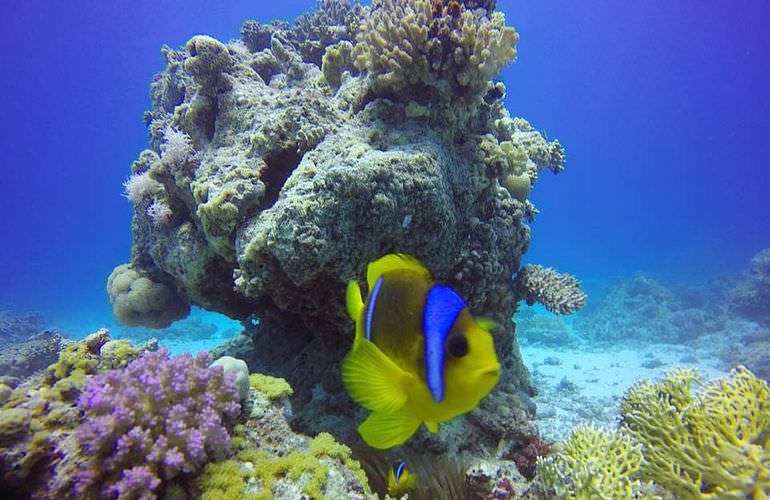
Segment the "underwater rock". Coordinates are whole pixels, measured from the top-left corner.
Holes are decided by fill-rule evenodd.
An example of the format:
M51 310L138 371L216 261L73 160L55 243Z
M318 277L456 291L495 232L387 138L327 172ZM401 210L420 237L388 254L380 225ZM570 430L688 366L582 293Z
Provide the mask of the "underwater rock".
M162 49L168 65L151 83L153 109L146 114L151 142L132 167L132 173L148 176L162 185L134 204L132 262L117 268L109 284L117 318L126 323L158 327L184 316L190 304L243 320L256 316L261 320L250 357L239 354L253 371L265 371L285 377L294 385L297 420L309 432L339 429L322 427L339 423L303 411L315 394L325 394L326 405L351 421L355 408L343 394L337 365L353 340L351 324L344 312L345 282L362 277L367 264L388 252L409 252L424 262L436 277L456 289L474 313L496 318L502 326L494 333L507 381L489 397L515 398L534 391L515 342L511 320L522 292L511 281L530 242L527 221L537 211L518 188L512 192L505 184L506 175L527 176L533 189L540 170L562 171L565 153L557 141L548 142L524 120L511 117L503 104L505 86L490 81L515 57L516 34L490 2L379 1L372 8L326 1L294 26L279 22L268 25L245 23L240 40L225 44L197 35L180 50ZM479 427L451 447L494 448L501 435ZM149 302L124 281L144 283L147 291L156 290L161 300ZM399 66L382 65L374 57L383 46ZM399 30L380 34L377 23L386 22ZM158 223L158 206L168 207L169 215Z
M770 325L770 248L758 252L751 260L748 276L730 291L730 304L731 308L746 318L757 322L763 325Z

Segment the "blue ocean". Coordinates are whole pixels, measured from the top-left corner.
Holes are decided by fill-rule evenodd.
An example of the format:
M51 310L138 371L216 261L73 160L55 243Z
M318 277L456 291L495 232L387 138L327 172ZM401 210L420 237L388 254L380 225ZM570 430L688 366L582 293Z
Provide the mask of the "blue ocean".
M766 142L770 131L770 5L766 1L516 2L509 0L408 0L267 2L34 0L0 5L0 84L2 185L0 235L0 492L4 498L369 498L373 495L424 498L769 498L770 492L770 191ZM473 378L480 365L495 380ZM132 406L155 418L132 416ZM107 393L130 394L110 403Z

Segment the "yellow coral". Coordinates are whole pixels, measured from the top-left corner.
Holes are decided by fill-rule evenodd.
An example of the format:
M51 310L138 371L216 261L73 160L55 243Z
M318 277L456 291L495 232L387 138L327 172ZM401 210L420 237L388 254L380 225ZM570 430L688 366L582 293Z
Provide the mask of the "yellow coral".
M596 427L587 426L575 429L559 454L546 458L538 458L537 464L539 481L547 494L560 498L578 499L629 498L638 498L649 492L650 487L633 477L643 463L643 458L640 445L627 435L619 432L609 432Z
M654 481L678 497L685 498L765 498L770 496L770 391L766 382L757 378L744 367L737 367L728 378L703 384L696 371L679 369L669 372L658 384L647 381L637 384L628 391L621 405L624 426L631 435L643 443L643 452L646 458L639 475L646 480ZM695 388L700 385L702 390L696 392Z
M262 393L270 400L271 400L284 395L290 396L293 394L293 390L286 380L257 373L249 374L249 383L252 388Z

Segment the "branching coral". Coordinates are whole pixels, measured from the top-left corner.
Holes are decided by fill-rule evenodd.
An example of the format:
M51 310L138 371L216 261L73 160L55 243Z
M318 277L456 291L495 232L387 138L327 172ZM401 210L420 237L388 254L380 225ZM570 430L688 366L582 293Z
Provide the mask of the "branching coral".
M501 69L515 59L518 36L513 28L505 27L503 14L480 9L470 10L459 2L432 2L428 0L381 0L374 3L370 16L363 25L353 52L354 65L360 70L372 73L376 80L376 92L381 95L397 93L408 87L426 87L443 94L478 94L485 90L488 80L497 76Z
M545 458L539 458L537 465L539 484L548 498L584 499L595 498L641 498L645 492L649 492L649 486L633 478L644 460L641 450L641 446L625 433L609 432L593 426L575 428L559 454Z
M743 367L737 367L728 377L703 384L696 371L680 369L671 371L658 383L643 381L631 388L625 396L621 405L623 425L630 435L643 444L643 452L646 459L640 470L640 478L655 482L680 498L764 498L770 495L770 389L765 381L759 379Z
M168 360L168 350L147 353L121 370L115 370L96 376L87 383L78 405L86 418L75 434L86 458L75 479L75 488L80 495L96 495L104 497L130 498L156 490L163 480L169 480L181 473L193 473L211 459L223 458L230 445L230 437L224 425L225 420L237 416L240 411L233 375L226 376L221 367L208 368L209 360L205 353L195 358L187 354Z
M521 299L526 301L530 305L539 302L550 311L557 314L568 315L580 310L584 306L587 296L580 288L580 282L572 275L560 273L553 269L537 265L527 265L522 268L517 275L515 280Z

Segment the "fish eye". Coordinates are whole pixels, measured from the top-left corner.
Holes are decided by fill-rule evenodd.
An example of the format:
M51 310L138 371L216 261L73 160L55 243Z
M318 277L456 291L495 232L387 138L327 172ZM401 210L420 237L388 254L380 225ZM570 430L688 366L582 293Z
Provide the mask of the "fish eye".
M465 356L468 352L469 348L467 338L461 333L452 333L447 339L446 347L448 352L453 356L458 358Z

